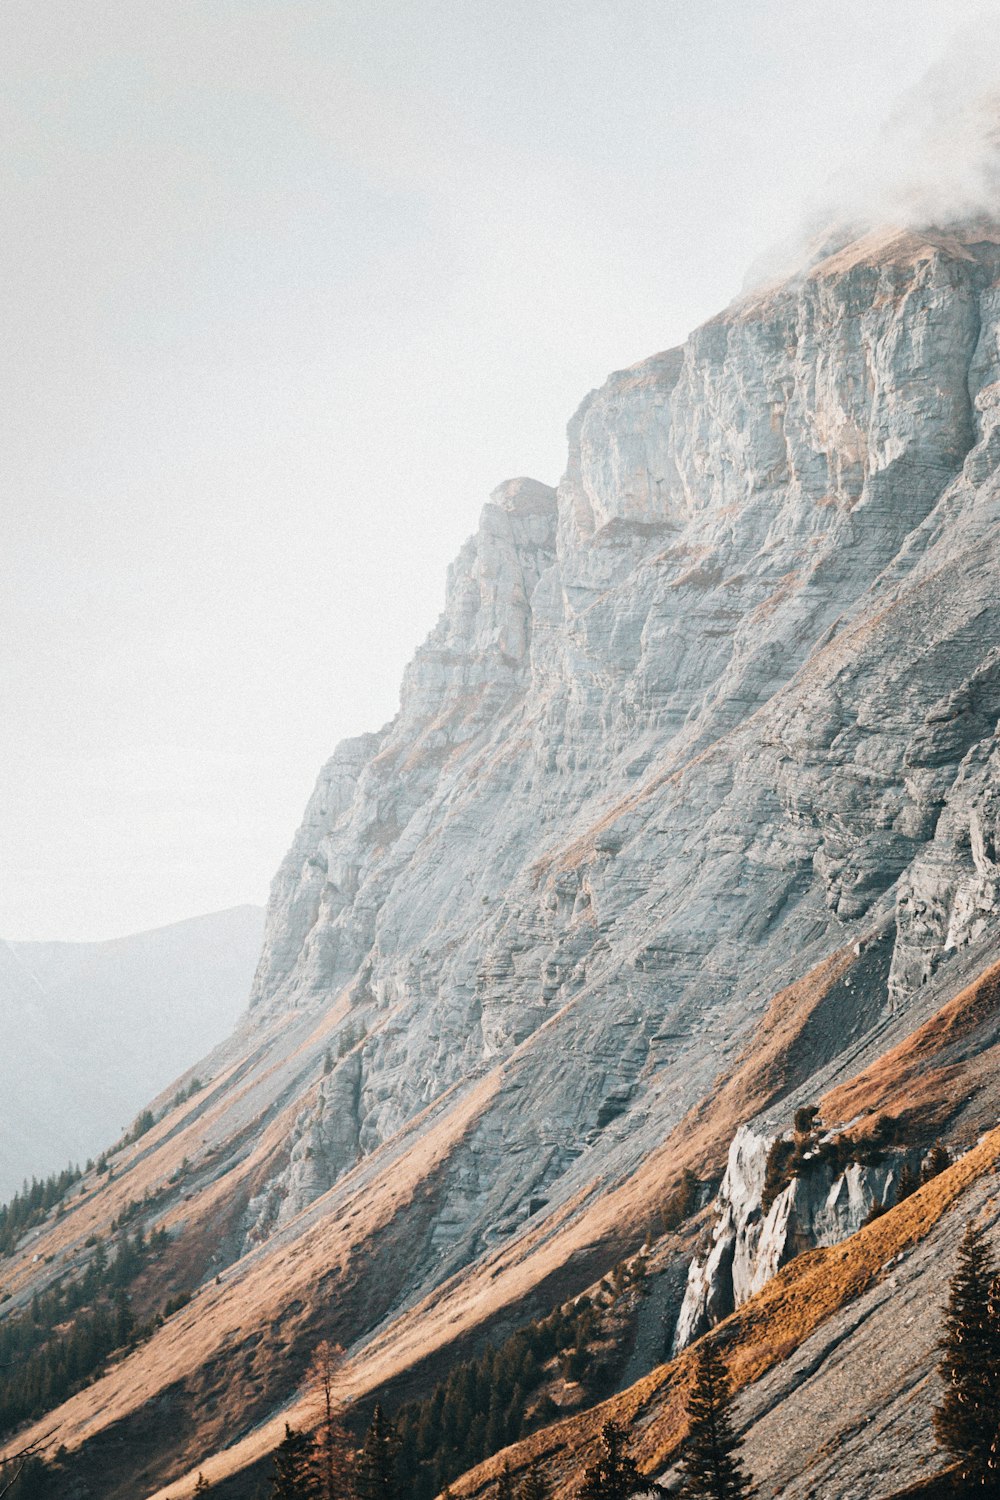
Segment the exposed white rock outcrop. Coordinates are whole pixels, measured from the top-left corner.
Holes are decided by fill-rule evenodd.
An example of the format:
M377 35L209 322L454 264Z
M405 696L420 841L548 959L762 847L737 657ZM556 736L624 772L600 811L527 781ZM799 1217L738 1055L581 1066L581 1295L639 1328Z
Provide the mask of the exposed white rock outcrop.
M762 1203L768 1154L774 1138L742 1126L731 1143L726 1171L716 1201L716 1217L707 1254L692 1261L674 1338L674 1351L679 1351L761 1289L787 1262L807 1249L835 1245L856 1232L868 1218L874 1206L891 1202L903 1159L896 1157L876 1166L852 1162L842 1172L823 1162L812 1162L780 1191L764 1213Z

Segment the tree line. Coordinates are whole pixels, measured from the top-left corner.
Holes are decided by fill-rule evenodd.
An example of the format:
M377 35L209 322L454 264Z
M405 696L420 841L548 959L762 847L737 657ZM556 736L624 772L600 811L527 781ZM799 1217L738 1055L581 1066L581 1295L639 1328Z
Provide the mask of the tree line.
M467 1457L446 1435L461 1411L482 1413L492 1380L499 1378L511 1392L565 1334L556 1314L521 1331L498 1350L457 1368L427 1402L408 1405L393 1424L378 1404L362 1446L354 1456L343 1428L333 1440L328 1382L325 1424L317 1437L287 1427L284 1441L276 1451L269 1500L408 1500L423 1493L413 1482L423 1463L435 1481L452 1466L441 1466L433 1442L442 1443L455 1463ZM950 1284L939 1345L943 1398L931 1416L936 1443L952 1464L948 1472L956 1493L1000 1498L1000 1270L983 1231L971 1222L966 1229ZM750 1500L758 1493L741 1457L742 1438L735 1431L731 1412L733 1392L718 1334L705 1335L694 1348L692 1376L686 1400L687 1431L676 1466L681 1489L670 1491L689 1500ZM598 1456L585 1470L575 1500L629 1500L636 1495L667 1493L629 1456L627 1428L611 1420L602 1429ZM531 1465L517 1480L506 1462L495 1484L492 1500L546 1500L551 1486L541 1465ZM317 1464L317 1452L330 1451L331 1441L339 1456L334 1466ZM444 1479L435 1492L450 1500L449 1484L456 1473ZM945 1166L939 1155L926 1179ZM476 1428L472 1417L462 1428L468 1434ZM459 1473L481 1461L479 1453ZM415 1444L413 1431L424 1434Z
M305 1432L286 1424L284 1438L272 1455L270 1476L259 1500L420 1500L425 1494L450 1500L450 1484L463 1473L524 1435L528 1396L541 1384L543 1367L557 1356L562 1370L585 1355L597 1323L592 1303L583 1298L523 1327L501 1345L455 1367L424 1401L407 1403L392 1421L378 1402L360 1446L346 1428L334 1392L342 1351L324 1343L315 1351L308 1382L319 1399L319 1424ZM936 1443L951 1463L944 1482L953 1481L955 1493L1000 1497L1000 1270L983 1230L970 1222L958 1251L957 1266L950 1282L939 1347L943 1397L931 1416ZM706 1335L694 1348L686 1404L687 1432L675 1467L681 1488L670 1491L693 1500L750 1500L757 1492L743 1462L731 1412L733 1395L720 1333ZM137 1337L123 1292L151 1250L140 1232L124 1237L113 1262L99 1243L84 1278L37 1295L29 1311L0 1325L0 1367L11 1368L34 1356L31 1338L46 1339L84 1299L107 1298L94 1344L120 1347ZM628 1428L614 1420L604 1423L597 1453L577 1486L574 1500L631 1500L631 1496L667 1493L630 1456ZM15 1500L43 1500L62 1492L60 1455L48 1464L30 1453L17 1455L16 1473L0 1458L0 1494ZM506 1461L494 1482L490 1500L547 1500L552 1487L544 1466L536 1461L515 1475ZM199 1474L193 1496L211 1495L211 1485ZM556 1413L536 1402L536 1426Z
M43 1221L52 1208L61 1202L68 1191L83 1175L78 1166L71 1166L42 1180L33 1177L30 1184L26 1181L20 1191L8 1202L0 1206L0 1255L10 1255L23 1235L31 1228Z
M587 1296L517 1330L496 1349L488 1345L481 1356L456 1365L425 1400L405 1404L395 1418L401 1461L408 1476L412 1500L432 1500L456 1477L557 1415L557 1409L549 1397L538 1400L529 1415L530 1400L543 1381L545 1364L558 1357L560 1371L568 1380L580 1380L590 1360L588 1347L597 1330L597 1313Z
M0 1435L56 1407L95 1374L112 1353L128 1347L149 1334L181 1301L174 1298L157 1320L139 1325L134 1317L127 1288L148 1263L169 1241L164 1229L147 1237L141 1226L132 1234L122 1233L111 1256L103 1240L95 1239L87 1270L77 1280L57 1280L48 1290L35 1294L29 1307L0 1321Z
M379 1402L360 1448L354 1449L333 1405L331 1351L326 1344L320 1350L320 1390L325 1393L319 1429L313 1434L286 1425L284 1439L273 1454L268 1500L412 1500L414 1473L398 1423L389 1420ZM730 1416L731 1391L727 1371L716 1339L703 1339L696 1352L693 1378L687 1402L688 1430L680 1462L684 1495L694 1500L749 1500L755 1491L737 1453L742 1441L735 1433ZM660 1493L660 1485L642 1473L629 1453L626 1427L612 1420L603 1425L597 1458L586 1469L577 1490L577 1500L630 1500L634 1496ZM493 1500L547 1500L552 1488L542 1463L530 1463L518 1478L506 1461L495 1483ZM210 1486L200 1475L193 1495L210 1494ZM437 1493L450 1500L449 1481Z

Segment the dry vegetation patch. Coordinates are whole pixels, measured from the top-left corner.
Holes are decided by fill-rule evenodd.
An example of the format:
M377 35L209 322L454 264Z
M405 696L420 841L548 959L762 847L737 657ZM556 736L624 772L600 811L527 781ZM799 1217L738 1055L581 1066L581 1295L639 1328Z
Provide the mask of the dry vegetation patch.
M737 1391L758 1380L802 1344L828 1317L859 1297L878 1280L891 1260L920 1242L967 1187L1000 1163L1000 1126L957 1163L839 1246L807 1253L794 1261L711 1335L722 1340L733 1385ZM693 1375L694 1345L626 1391L583 1413L549 1427L480 1465L452 1487L456 1495L481 1496L496 1479L505 1459L517 1473L541 1461L553 1482L555 1500L571 1495L584 1469L596 1456L602 1424L611 1418L633 1429L632 1452L645 1472L654 1475L673 1462L686 1431L685 1407Z
M833 1089L821 1100L821 1112L825 1120L847 1120L889 1109L915 1111L935 1120L954 1111L958 1100L953 1085L960 1069L957 1063L947 1061L947 1054L962 1047L986 1027L1000 1021L1000 961L990 967L910 1035L851 1080ZM975 1065L963 1080L963 1093L967 1098L970 1084L981 1070Z

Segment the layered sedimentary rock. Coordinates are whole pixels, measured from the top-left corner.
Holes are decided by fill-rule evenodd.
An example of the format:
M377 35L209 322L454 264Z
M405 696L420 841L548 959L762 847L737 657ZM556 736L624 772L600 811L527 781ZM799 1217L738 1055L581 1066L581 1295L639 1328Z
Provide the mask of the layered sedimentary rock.
M880 1062L984 967L1000 898L1000 668L1000 228L975 224L946 232L890 231L844 242L785 281L747 296L676 349L612 376L571 420L567 471L556 490L527 479L500 486L450 572L444 615L406 672L398 716L382 730L344 743L325 767L274 887L250 1011L236 1034L199 1069L208 1086L180 1107L161 1099L156 1127L116 1160L113 1182L84 1181L80 1206L40 1231L10 1274L9 1316L50 1276L76 1274L97 1234L136 1205L170 1238L162 1273L196 1292L193 1303L59 1414L60 1439L99 1473L120 1433L141 1433L146 1489L247 1471L279 1439L319 1336L349 1347L345 1394L424 1389L433 1365L583 1288L659 1230L662 1200L684 1165L716 1183L739 1125L762 1141L830 1090L844 1104L822 1118L839 1127L885 1105ZM727 1185L732 1222L717 1242L733 1301L771 1278L796 1234L826 1244L850 1230L880 1185L872 1178L788 1187L768 1235L751 1225L750 1136ZM968 1096L968 1130L983 1129L986 1094L973 1049L995 1043L995 996L974 1024L963 1009L939 1023L951 1051L933 1079L920 1074L922 1051L897 1062L912 1091L899 1106L945 1124ZM177 1411L189 1420L186 1456L176 1447ZM123 1470L108 1496L136 1493ZM934 1028L920 1048L947 1050ZM759 1117L781 1100L781 1123Z
M516 480L498 490L450 574L445 614L406 674L399 715L383 732L343 745L327 766L275 887L251 1017L342 1005L351 1045L296 1126L287 1178L276 1187L288 1214L439 1095L509 1057L505 1086L481 1130L524 1158L514 1191L489 1170L466 1171L453 1231L467 1249L527 1216L532 1200L574 1191L600 1161L624 1171L695 1101L779 984L839 945L880 933L892 958L885 991L869 993L853 1025L906 1002L950 950L981 934L996 905L995 727L1000 705L996 522L1000 242L989 228L950 234L884 233L853 242L786 282L748 297L676 349L614 376L573 417L567 473L557 490Z

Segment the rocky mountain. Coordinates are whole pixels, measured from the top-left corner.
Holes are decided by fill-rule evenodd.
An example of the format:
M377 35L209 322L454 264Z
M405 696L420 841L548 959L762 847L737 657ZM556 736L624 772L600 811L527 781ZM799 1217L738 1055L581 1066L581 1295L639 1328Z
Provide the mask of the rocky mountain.
M325 768L274 886L249 1012L198 1071L208 1086L177 1104L163 1094L152 1130L115 1153L111 1181L90 1175L3 1265L7 1318L55 1278L82 1275L94 1238L137 1216L166 1243L135 1292L150 1314L178 1290L193 1300L51 1415L82 1495L179 1497L200 1468L222 1496L250 1495L286 1420L309 1420L304 1366L321 1336L347 1347L339 1391L357 1413L426 1393L453 1363L586 1289L599 1300L610 1269L644 1255L644 1284L610 1402L636 1423L642 1463L669 1478L693 1336L724 1319L751 1459L777 1496L887 1496L934 1463L928 1422L941 1265L969 1213L995 1224L1000 994L994 971L1000 840L1000 224L966 223L840 235L782 281L752 291L677 348L612 376L571 419L566 475L555 490L525 478L500 486L449 573L444 615L405 673L399 715L383 730L340 745ZM606 1406L565 1415L508 1456L543 1456L560 1494L570 1494ZM761 1200L771 1148L803 1106L819 1109L817 1147L842 1153L835 1166L791 1172L766 1210ZM919 1168L936 1141L955 1162L897 1202L902 1165ZM688 1171L701 1184L685 1225L664 1213ZM497 1459L457 1482L461 1494L489 1494ZM908 1335L899 1339L889 1302L904 1284Z
M259 907L243 906L117 940L99 943L0 943L0 1088L4 1101L3 1133L0 1137L0 1199L10 1197L28 1176L43 1176L96 1155L118 1137L153 1096L229 1034L242 1009L259 950L264 915Z

